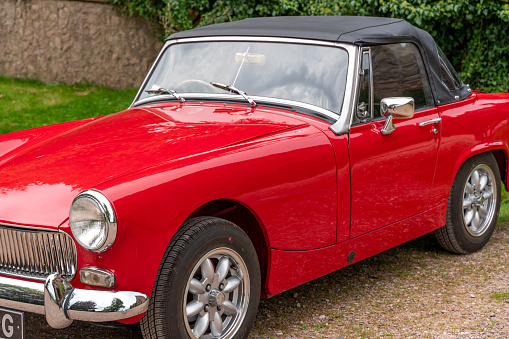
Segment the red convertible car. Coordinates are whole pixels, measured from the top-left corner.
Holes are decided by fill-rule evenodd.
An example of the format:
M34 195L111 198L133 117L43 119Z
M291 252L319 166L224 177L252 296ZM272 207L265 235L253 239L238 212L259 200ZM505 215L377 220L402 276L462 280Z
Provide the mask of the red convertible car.
M269 297L433 231L442 247L456 253L469 253L480 249L488 242L497 222L501 197L501 180L507 185L509 129L509 95L475 92L464 84L429 34L400 19L361 17L284 17L250 19L200 28L171 35L129 109L113 115L47 126L0 136L0 337L23 336L23 311L45 314L49 326L62 329L75 320L95 322L118 321L128 324L140 322L144 338L246 338L254 321L260 297Z

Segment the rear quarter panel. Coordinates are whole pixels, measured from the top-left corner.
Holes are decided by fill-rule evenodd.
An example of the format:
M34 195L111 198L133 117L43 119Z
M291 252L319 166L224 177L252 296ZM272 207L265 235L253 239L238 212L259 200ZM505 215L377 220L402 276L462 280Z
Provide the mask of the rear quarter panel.
M437 157L436 174L430 198L431 207L441 205L446 209L449 192L455 177L461 165L469 158L477 154L489 151L499 150L505 153L505 161L507 162L509 139L509 93L490 94L474 92L471 96L460 102L443 105L438 107L442 120L440 127L441 140ZM501 173L501 176L506 183L508 173Z

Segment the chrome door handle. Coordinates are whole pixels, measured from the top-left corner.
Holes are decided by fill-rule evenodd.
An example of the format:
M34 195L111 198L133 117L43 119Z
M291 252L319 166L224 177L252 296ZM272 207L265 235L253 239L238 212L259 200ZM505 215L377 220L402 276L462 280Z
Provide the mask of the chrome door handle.
M425 126L430 124L434 124L438 123L442 121L442 118L438 118L434 119L424 122L419 123L419 125L420 127Z

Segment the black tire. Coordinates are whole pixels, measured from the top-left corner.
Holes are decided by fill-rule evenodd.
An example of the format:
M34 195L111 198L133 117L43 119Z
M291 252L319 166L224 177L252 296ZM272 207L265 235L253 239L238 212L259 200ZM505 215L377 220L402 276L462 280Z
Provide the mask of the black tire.
M467 160L460 168L452 185L449 197L446 220L446 225L435 231L436 238L442 247L450 252L462 254L472 253L484 247L489 240L495 228L498 219L501 197L501 180L497 162L491 153L483 153Z
M212 338L211 332L216 331L215 338L228 339L247 338L256 317L260 295L260 270L256 252L248 236L236 225L223 219L211 217L200 217L187 220L172 239L165 253L158 272L148 309L140 323L144 339L181 338ZM199 324L207 327L201 336L195 336L193 331L201 332ZM188 318L187 313L193 314ZM219 336L217 331L221 327Z

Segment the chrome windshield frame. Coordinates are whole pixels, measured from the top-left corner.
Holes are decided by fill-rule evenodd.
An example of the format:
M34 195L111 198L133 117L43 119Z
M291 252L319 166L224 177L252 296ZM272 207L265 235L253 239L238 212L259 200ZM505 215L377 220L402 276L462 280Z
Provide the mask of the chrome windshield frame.
M348 55L348 62L347 75L342 105L339 113L334 112L315 105L305 103L291 100L266 97L250 96L255 102L266 103L272 103L276 105L286 105L310 110L326 116L334 121L328 129L339 135L344 134L349 132L351 121L351 111L354 106L355 90L358 79L357 75L357 71L359 47L352 44L314 40L290 38L285 38L246 36L218 36L216 37L204 37L168 40L163 47L156 60L149 71L129 108L141 105L150 102L154 102L154 98L150 98L138 99L154 71L163 54L171 45L181 43L204 42L237 41L269 42L314 45L340 48L346 51ZM194 99L215 100L224 100L245 101L228 94L194 93L178 93L183 97L190 100ZM163 100L174 100L173 96L163 94L157 97Z

